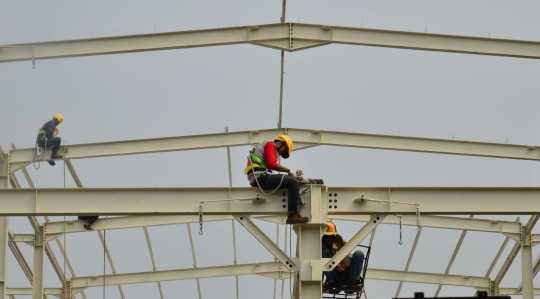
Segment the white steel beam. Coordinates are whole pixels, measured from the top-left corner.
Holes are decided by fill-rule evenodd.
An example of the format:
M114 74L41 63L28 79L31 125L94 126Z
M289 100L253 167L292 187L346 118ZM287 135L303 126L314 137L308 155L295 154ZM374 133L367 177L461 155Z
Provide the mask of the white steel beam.
M184 215L180 216L170 215L162 215L158 216L131 216L121 217L101 218L91 226L95 231L106 230L110 230L131 228L156 226L182 224L198 222L199 218L197 215ZM66 233L88 232L88 230L83 227L85 221L67 221L65 229ZM50 222L44 223L47 235L56 235L63 234L63 226L62 222ZM206 222L231 220L235 218L229 215L205 215L204 220ZM24 234L14 234L18 238L29 238Z
M461 235L457 243L454 251L449 262L447 267L445 271L445 274L449 274L449 273L454 262L456 258L460 248L463 242L468 231L469 230L463 230ZM435 293L434 297L438 297L438 296L443 285L439 284ZM470 215L468 219L473 219L474 215Z
M345 257L348 254L366 237L386 218L386 215L376 215L371 217L370 221L365 224L334 256L326 263L325 267L325 271L330 271L334 269Z
M159 138L108 142L70 145L68 153L63 153L63 147L60 148L59 153L70 159L74 159L162 152L251 145L264 140L269 140L278 134L288 134L298 146L327 145L421 152L502 158L532 160L536 161L540 160L540 147L529 145L518 145L494 143L438 139L398 136L328 131L304 129L283 128L252 131L226 132L221 133ZM34 157L33 148L15 149L10 151L9 173L17 170L33 161ZM49 151L44 155L50 155Z
M521 290L519 290L515 288L500 288L500 295L520 295L522 294ZM534 288L533 291L534 295L540 295L540 288Z
M467 229L471 231L476 231L498 233L514 236L519 235L521 228L520 222L480 219L473 219L456 217L421 215L422 227L440 228L460 230ZM103 218L93 225L94 230L109 230L142 227L191 223L198 222L199 218L195 215L185 215L181 216L167 215L159 216L134 216ZM63 222L47 222L43 224L46 228L47 239L51 240L54 235L60 236L64 231ZM335 220L366 222L371 218L367 215L333 215L331 218ZM65 229L66 233L85 232L89 232L83 227L84 221L67 221ZM235 218L229 215L208 215L203 218L205 222L230 220ZM252 215L251 218L279 223L283 223L283 218L279 216ZM416 226L416 217L412 215L402 215L402 225L411 226ZM30 234L15 234L17 242L30 240L34 236ZM390 224L399 225L399 220L394 217L387 217L382 224ZM533 235L533 242L535 239L535 235Z
M417 232L414 240L413 245L410 252L409 257L407 261L406 266L404 270L405 272L409 271L409 268L416 249L421 233L422 229L421 227ZM403 280L402 282L401 280L396 291L395 298L398 298L403 284ZM374 229L373 234L375 231ZM371 248L371 243L370 246Z
M277 245L254 223L253 223L249 217L243 214L236 214L232 216L247 230L278 260L288 269L292 269L295 265L291 258L287 256L287 254L281 250L278 245Z
M32 288L7 288L7 294L10 295L32 295ZM45 288L43 292L46 295L53 295L58 296L62 295L62 289L60 288Z
M181 269L175 270L155 271L132 273L110 275L106 275L105 280L105 285L129 284L192 279L254 274L259 275L276 277L276 273L283 271L286 275L290 272L278 262L264 262L266 263L247 264ZM461 275L418 272L410 272L394 270L370 268L366 275L366 279L398 281L461 286L466 286L478 288L487 288L490 282L489 278ZM77 289L90 287L103 286L103 276L90 276L73 278L72 283L73 288ZM289 277L284 275L283 280Z
M464 230L496 233L509 234L514 236L514 234L519 236L521 229L521 223L518 221L514 222L510 221L480 219L442 216L421 215L421 226L424 227L448 229L460 230ZM355 221L368 222L370 217L367 215L332 215L331 218L335 220ZM416 215L402 215L402 225L409 226L416 226ZM388 224L399 225L399 219L395 217L387 217L383 222L383 224Z
M36 235L34 246L33 274L33 286L32 299L40 299L44 296L43 289L44 257L45 252L44 245L47 243L44 241L45 237L43 227L40 227Z
M6 298L8 294L7 295L6 289L7 273L7 269L8 263L7 265L8 247L9 249L8 242L8 217L0 217L0 298Z
M187 279L206 278L241 275L256 274L262 274L287 270L282 268L281 263L275 262L266 262L268 263L243 264L228 266L205 267L197 268L191 268L175 270L157 271L110 275L106 275L104 283L104 276L78 277L72 279L72 288L82 288L107 285L142 283L162 281L183 280Z
M366 273L366 279L399 281L418 283L438 284L460 286L465 286L479 288L489 288L490 278L470 276L449 274L417 272L380 269L376 269L370 268Z
M533 41L526 41L478 37L384 30L335 26L294 23L277 23L270 24L208 29L110 37L55 41L6 45L0 46L0 62L60 58L148 51L175 49L248 43L286 51L296 51L334 43L343 44L423 50L488 55L530 58L540 58L540 43Z
M0 189L0 204L2 208L0 215L10 216L31 215L170 215L198 215L200 201L219 200L204 206L204 215L227 215L243 213L247 215L280 215L286 213L287 208L280 193L268 196L261 194L257 188L232 188L232 198L244 199L260 196L266 199L266 203L254 203L250 200L220 201L229 197L229 188L103 188L29 189ZM529 214L540 213L538 202L540 195L540 187L342 187L328 189L329 193L319 191L311 192L310 196L322 197L328 200L330 194L337 195L336 200L327 210L331 219L333 215L408 214L415 214L417 204L422 215L445 214ZM361 204L358 200L361 196L378 199L378 201L368 201ZM314 213L321 210L315 209Z
M521 238L522 238L521 243L522 272L522 294L524 299L534 299L533 281L532 254L532 247L530 230L528 230L526 225L523 225L522 229Z
M512 264L515 258L519 252L521 248L521 242L516 242L507 257L500 269L495 279L495 284L496 292L499 287L501 282ZM526 228L528 231L532 231L533 227L534 227L540 218L536 215L532 215L529 219L527 223Z

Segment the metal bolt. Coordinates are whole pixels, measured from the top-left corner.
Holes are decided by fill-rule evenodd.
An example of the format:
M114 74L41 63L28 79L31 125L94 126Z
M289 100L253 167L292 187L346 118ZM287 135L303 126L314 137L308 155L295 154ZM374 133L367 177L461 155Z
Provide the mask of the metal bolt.
M281 200L284 202L287 200L285 199Z
M337 203L337 199L335 199L334 202Z
M329 196L331 197L332 195L330 192Z
M282 196L286 196L286 193L283 193Z
M337 193L334 193L334 196L337 196Z
M374 220L373 223L377 223L377 220Z
M330 210L332 207L332 205L329 205Z
M377 217L377 220L380 220L380 217Z
M334 208L337 208L337 205L335 205Z
M243 220L243 217L240 217L240 220Z
M283 205L283 208L286 208L286 205Z
M335 264L337 262L333 261L332 264Z

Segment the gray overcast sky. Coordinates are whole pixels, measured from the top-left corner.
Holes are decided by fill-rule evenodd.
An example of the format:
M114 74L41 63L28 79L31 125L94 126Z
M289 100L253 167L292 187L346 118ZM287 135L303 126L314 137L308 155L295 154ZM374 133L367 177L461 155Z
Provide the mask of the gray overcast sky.
M32 147L37 129L55 113L62 113L66 120L58 129L69 144L221 132L227 125L231 131L274 128L278 120L280 51L249 45L229 46L37 61L35 70L28 61L0 64L0 145L7 150L13 142L19 147ZM540 145L539 126L540 62L536 60L339 45L332 45L285 54L284 127L289 127ZM5 44L148 33L211 28L279 22L282 1L69 1L37 2L0 0L0 44ZM297 1L288 0L286 21L421 32L438 33L540 41L540 1ZM329 186L539 186L540 170L537 162L331 147L320 147L294 153L285 166L304 169L308 177L322 177ZM152 186L227 186L226 150L211 150L81 160L73 161L85 187ZM142 229L107 232L108 242L119 273L152 270ZM186 226L150 228L158 270L188 267L192 265ZM484 276L504 237L503 236L469 233L450 273ZM461 232L424 229L411 271L443 272ZM404 269L416 229L404 228L405 245L397 245L398 227L382 225L377 234L370 267ZM231 225L207 224L204 237L194 234L199 266L232 264ZM102 253L97 233L68 235L68 252L78 276L101 274ZM267 278L240 278L240 298L273 298L273 282ZM240 262L269 261L272 257L242 229L238 228ZM45 164L37 171L28 167L37 187L63 187L63 169L61 163L54 168ZM203 297L235 298L233 278L202 280ZM242 172L248 147L232 148L233 186L248 186ZM398 287L396 282L369 281L366 286L369 298L390 298ZM190 298L197 296L194 281L163 283L166 298L176 298L179 292ZM158 297L156 284L123 286L127 298ZM29 285L11 255L9 273L9 286ZM502 286L517 286L521 280L519 255ZM421 290L431 296L437 286L405 283L402 296ZM337 225L341 233L349 239L362 224L345 222ZM31 232L24 218L11 218L10 223L15 232ZM472 289L444 287L441 295L474 294ZM47 265L46 286L60 286L51 267ZM275 236L274 225L259 223L270 236ZM88 298L99 298L101 289L87 290ZM109 288L107 298L119 298L118 288ZM24 248L31 261L31 248ZM67 187L75 184L68 178Z

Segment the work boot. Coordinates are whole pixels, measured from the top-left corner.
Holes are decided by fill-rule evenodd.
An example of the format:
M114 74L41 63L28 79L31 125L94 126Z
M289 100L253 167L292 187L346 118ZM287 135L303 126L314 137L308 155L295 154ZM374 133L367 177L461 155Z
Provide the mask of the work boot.
M51 159L60 159L64 157L62 155L58 155L57 152L53 152L51 156Z
M51 166L55 166L56 164L54 161L50 160L48 161L47 161Z
M287 217L286 224L305 223L309 221L309 219L308 217L304 217L299 214L298 211L289 211L287 215Z

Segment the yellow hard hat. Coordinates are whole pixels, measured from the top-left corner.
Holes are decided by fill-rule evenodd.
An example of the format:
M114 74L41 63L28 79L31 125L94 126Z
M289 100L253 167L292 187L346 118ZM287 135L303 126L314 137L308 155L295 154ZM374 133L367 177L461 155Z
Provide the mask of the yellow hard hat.
M286 143L288 150L289 151L281 156L286 159L291 155L293 147L293 143L290 137L286 135L277 135L275 138L275 140L283 141Z
M60 114L55 114L54 117L60 122L58 123L62 123L64 119L62 115Z
M328 235L335 236L337 233L336 227L334 223L329 221L327 223L327 229L324 235Z

